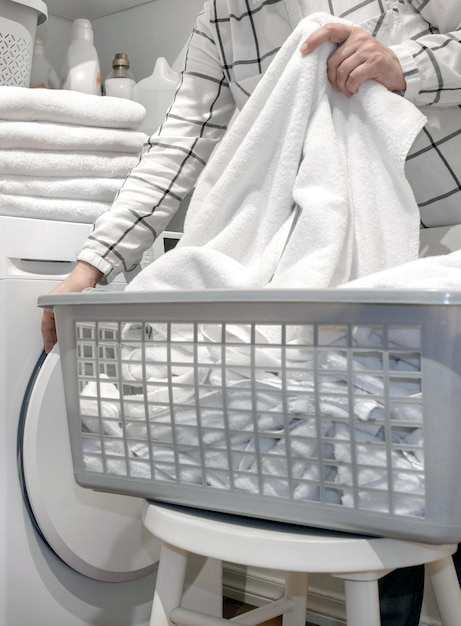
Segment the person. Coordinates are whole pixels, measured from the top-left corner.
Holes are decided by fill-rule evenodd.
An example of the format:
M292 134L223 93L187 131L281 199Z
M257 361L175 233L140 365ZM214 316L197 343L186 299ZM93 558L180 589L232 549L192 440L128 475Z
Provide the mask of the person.
M302 18L321 11L348 21L326 24L311 34L301 47L300 54L308 54L327 41L336 45L327 62L328 78L334 90L352 98L363 82L373 79L420 107L427 117L427 122L408 155L406 173L420 208L422 224L428 226L456 223L461 220L461 5L459 0L238 0L206 0L191 36L179 88L163 124L148 140L142 155L122 186L110 211L99 217L90 236L79 254L76 267L53 292L80 291L101 282L109 282L122 271L128 279L136 274L143 253L166 226L184 198L193 190L196 181L214 149L225 133L236 108L242 108L280 48ZM407 571L401 570L382 579L382 624L390 626L416 626L419 622L423 584L421 567ZM42 317L42 330L45 352L50 351L56 341L53 310L45 310Z
M101 281L110 281L122 270L128 277L136 272L142 254L165 227L185 196L190 192L215 146L223 136L236 107L241 108L285 40L303 17L320 10L348 20L352 25L330 24L312 34L302 51L307 54L327 40L338 44L328 63L328 76L334 88L351 97L365 80L374 79L421 107L429 119L407 158L407 172L426 225L454 223L461 220L461 108L461 48L460 44L461 2L455 0L315 0L206 0L191 37L180 87L164 124L149 139L142 157L123 185L110 211L100 217L78 258L77 266L55 291L80 291ZM45 311L41 320L45 351L49 352L56 340L52 311Z

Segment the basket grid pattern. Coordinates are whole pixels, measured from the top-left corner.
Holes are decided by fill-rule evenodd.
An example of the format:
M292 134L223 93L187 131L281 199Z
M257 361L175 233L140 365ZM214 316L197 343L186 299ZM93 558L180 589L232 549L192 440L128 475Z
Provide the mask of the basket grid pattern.
M132 322L128 319L120 322L75 322L81 440L80 447L82 472L118 482L121 477L136 483L138 492L151 496L158 485L236 494L279 502L350 508L419 519L425 516L424 429L422 391L421 329L418 325L284 324L219 322L211 323Z

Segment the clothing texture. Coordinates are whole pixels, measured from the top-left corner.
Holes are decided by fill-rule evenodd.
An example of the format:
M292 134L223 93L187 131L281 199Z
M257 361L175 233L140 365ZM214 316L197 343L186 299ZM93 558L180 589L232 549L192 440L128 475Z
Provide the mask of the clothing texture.
M131 100L113 97L100 98L96 107L93 95L72 91L70 95L68 90L27 89L15 86L1 86L0 91L0 120L32 122L39 122L56 123L104 128L121 129L137 131L145 116L145 110L143 106Z
M89 200L61 198L53 198L53 199L36 196L13 194L6 194L0 193L1 215L17 217L59 221L62 222L84 223L89 224L93 223L95 219L110 208L110 203L93 200Z
M109 210L125 178L135 164L146 138L145 134L137 130L145 115L144 107L133 101L117 98L101 98L95 95L73 92L71 98L65 90L32 89L10 86L0 86L0 215L91 224L103 213Z
M157 291L165 289L183 290L217 288L321 288L332 287L417 259L419 246L419 213L411 188L404 174L405 156L426 120L417 107L374 81L369 81L353 99L335 92L328 81L326 70L328 56L335 46L330 43L305 56L298 53L303 41L322 24L341 20L324 13L317 13L302 20L286 41L257 86L252 96L212 156L198 183L187 212L184 233L176 248L146 267L126 289Z
M77 125L59 123L4 120L0 119L0 145L2 150L12 149L69 151L73 150L102 151L138 155L146 139L145 133L133 130L114 128Z
M123 185L111 210L97 221L93 232L79 257L101 270L109 280L120 271L132 271L138 265L143 252L166 226L182 200L189 194L213 150L224 134L236 108L242 108L281 47L304 15L321 11L346 19L370 32L384 44L392 47L400 60L408 85L405 96L421 108L428 122L415 141L407 161L407 175L420 207L423 224L430 225L457 223L461 217L461 166L459 156L461 149L461 39L461 3L457 0L368 0L354 3L349 0L207 0L192 34L180 86L164 123L148 140L143 155Z

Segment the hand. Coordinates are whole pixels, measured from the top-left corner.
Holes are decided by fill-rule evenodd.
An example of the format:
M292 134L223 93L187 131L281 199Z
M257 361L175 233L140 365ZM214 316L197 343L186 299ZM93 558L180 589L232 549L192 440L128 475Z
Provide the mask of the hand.
M87 288L95 287L101 278L103 274L93 266L85 262L79 261L74 269L58 286L53 289L51 293L57 293L80 292ZM45 353L49 353L57 341L54 312L53 309L44 309L42 314L41 327L44 349Z
M374 79L391 91L406 91L406 82L399 60L392 50L379 42L371 35L361 28L340 23L330 23L319 28L308 37L301 47L301 53L308 54L324 43L329 42L336 43L338 47L328 58L327 67L327 73L329 81L335 91L340 92L349 97L356 93L360 85L368 79Z

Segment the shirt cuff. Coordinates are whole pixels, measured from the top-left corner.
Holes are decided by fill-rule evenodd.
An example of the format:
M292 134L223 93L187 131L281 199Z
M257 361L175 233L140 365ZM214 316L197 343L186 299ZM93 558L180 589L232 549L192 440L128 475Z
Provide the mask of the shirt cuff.
M90 250L83 249L77 256L77 260L86 262L93 266L102 272L105 275L100 279L99 284L104 285L110 284L116 276L116 273L114 269L108 262L103 259L97 254Z
M406 82L406 89L403 95L407 100L414 102L419 94L421 87L421 79L418 67L412 54L406 45L404 43L388 47L395 53L401 65Z

